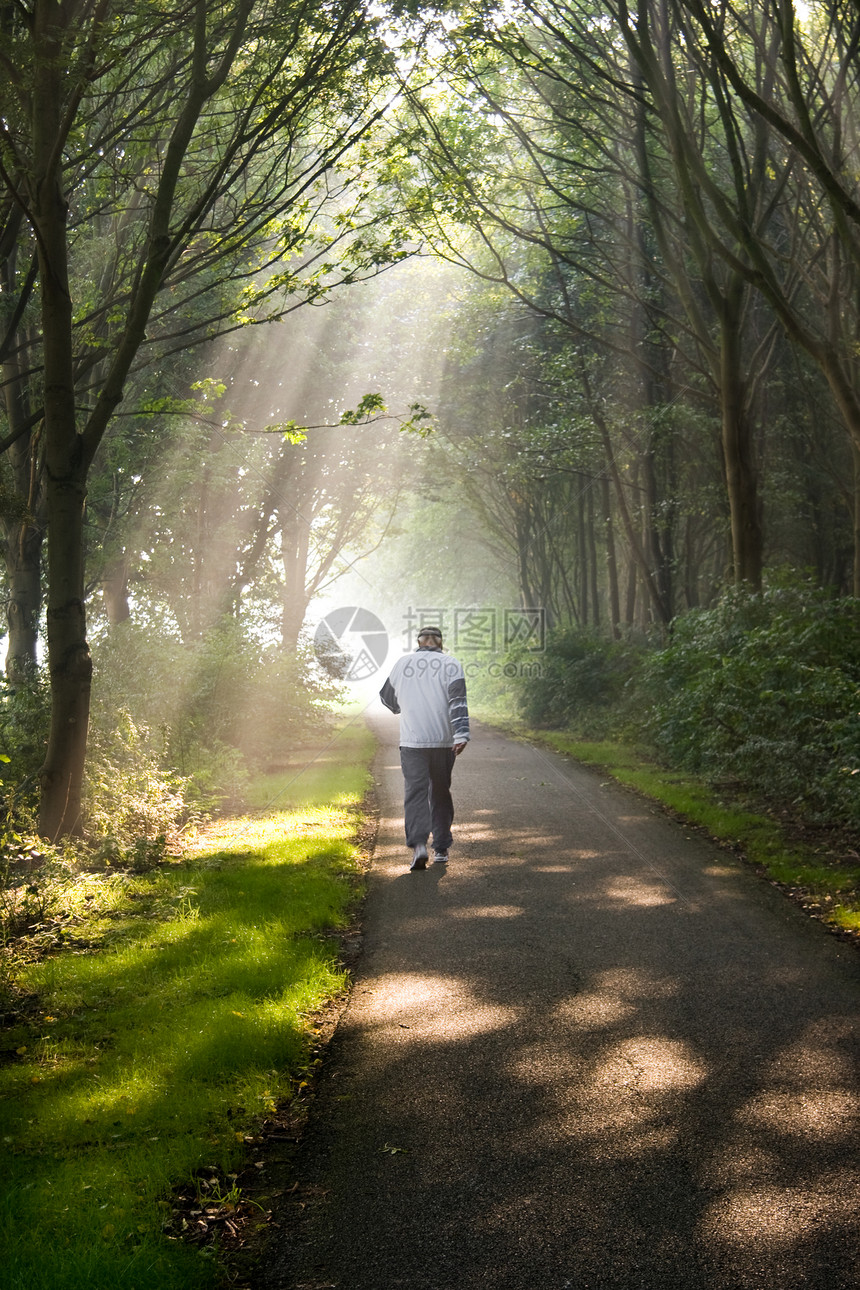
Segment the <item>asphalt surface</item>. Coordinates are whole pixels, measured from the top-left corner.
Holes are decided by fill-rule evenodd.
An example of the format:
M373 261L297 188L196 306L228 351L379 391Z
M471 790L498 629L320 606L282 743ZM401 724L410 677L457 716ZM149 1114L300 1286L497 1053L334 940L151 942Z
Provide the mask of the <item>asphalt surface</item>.
M858 1149L860 953L829 934L731 856L576 764L481 728L455 767L455 842L449 866L411 875L403 837L396 718L374 721L384 741L376 766L381 812L355 990L330 1048L314 1114L293 1169L295 1185L256 1285L262 1290L451 1290L481 1286L501 1290L745 1290L843 1290L860 1286L860 1153Z

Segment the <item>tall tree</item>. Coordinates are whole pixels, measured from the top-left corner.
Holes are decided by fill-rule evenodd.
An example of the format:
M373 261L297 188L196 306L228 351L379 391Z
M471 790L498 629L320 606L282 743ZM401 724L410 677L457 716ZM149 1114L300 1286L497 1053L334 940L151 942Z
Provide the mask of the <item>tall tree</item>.
M594 5L584 4L580 10L564 5L569 25L577 14L593 36L594 46L572 53L577 30L536 27L534 15L520 13L504 24L468 22L446 36L452 51L442 85L411 97L424 128L422 156L432 180L413 190L413 209L420 228L438 250L463 262L486 281L498 282L528 309L559 324L568 333L571 368L566 384L579 378L582 351L605 358L600 425L637 424L637 437L627 437L625 452L638 452L637 474L644 488L644 505L630 495L627 480L614 459L620 449L606 433L599 437L630 552L656 619L666 624L673 615L677 515L671 434L677 423L664 415L689 377L678 362L681 313L654 246L637 150L637 100L614 92L618 52L601 32ZM612 398L620 415L606 417L606 400ZM476 231L470 242L457 232L465 226Z
M204 294L194 330L209 331L282 311L284 294L293 288L318 295L338 276L324 257L309 276L287 262L305 252L328 194L324 182L380 113L379 78L389 59L373 19L357 0L310 3L305 0L188 0L170 9L118 0L33 0L3 4L0 97L0 161L7 225L22 211L37 263L40 309L37 355L42 389L40 428L48 541L48 658L52 695L51 729L42 777L40 829L50 838L79 830L91 676L85 609L84 508L90 469L139 356L154 339L175 347L189 341L182 307ZM244 259L244 315L218 297L218 269ZM345 171L343 206L360 204L370 185L367 175ZM355 235L353 272L391 252ZM74 222L78 200L90 202L85 223ZM2 445L9 448L19 432L13 428Z
M432 180L413 192L420 226L436 247L467 262L456 229L474 229L472 270L508 289L530 308L567 326L579 355L604 356L600 388L589 386L595 423L605 426L606 468L614 482L618 512L656 617L665 621L675 612L677 571L693 595L678 506L678 467L690 441L672 441L667 414L679 398L717 413L730 560L727 575L753 586L760 586L768 539L762 498L776 496L762 477L762 463L785 450L767 419L775 388L789 384L783 331L819 365L853 442L857 380L857 255L852 156L857 85L852 70L860 24L851 8L814 3L800 18L790 3L731 3L714 7L691 0L524 0L499 12L468 11L439 37L452 54L442 73L411 100L423 125L422 155ZM609 399L643 430L633 471L646 503L640 507L613 457L621 450L606 407ZM854 518L860 514L860 492L854 491Z
M696 0L641 0L635 5L609 0L607 7L648 90L697 234L734 277L736 297L743 282L761 294L788 335L822 370L855 452L860 444L860 369L857 362L858 276L860 269L860 191L854 162L859 85L855 69L860 20L854 5L811 3L800 13L792 0L768 0L763 5L742 0L713 7ZM718 115L725 140L725 166L716 168L698 146L697 129L685 109L671 68L682 65L693 70ZM855 542L854 589L860 595L860 543ZM768 209L764 223L756 210L757 193L765 190ZM860 476L855 472L854 513L860 516Z

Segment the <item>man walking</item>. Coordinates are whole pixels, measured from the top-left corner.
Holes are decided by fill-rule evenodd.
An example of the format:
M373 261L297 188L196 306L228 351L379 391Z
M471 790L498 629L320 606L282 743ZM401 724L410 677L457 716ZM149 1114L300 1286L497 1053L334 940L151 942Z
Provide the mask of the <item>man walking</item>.
M406 841L413 851L412 871L425 869L428 861L427 842L432 831L435 863L446 864L452 840L451 829L454 813L451 791L451 779L454 762L470 738L465 678L461 664L442 650L442 631L435 627L422 627L418 632L418 650L397 660L379 695L383 704L401 717L400 752L405 788L404 806Z

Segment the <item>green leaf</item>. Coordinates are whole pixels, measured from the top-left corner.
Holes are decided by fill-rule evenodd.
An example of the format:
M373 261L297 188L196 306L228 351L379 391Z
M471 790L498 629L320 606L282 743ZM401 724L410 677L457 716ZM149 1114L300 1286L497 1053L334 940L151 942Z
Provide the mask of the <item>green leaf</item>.
M363 396L355 410L348 410L343 413L340 419L340 425L356 425L369 420L372 416L385 414L387 409L381 394L377 393L371 393Z

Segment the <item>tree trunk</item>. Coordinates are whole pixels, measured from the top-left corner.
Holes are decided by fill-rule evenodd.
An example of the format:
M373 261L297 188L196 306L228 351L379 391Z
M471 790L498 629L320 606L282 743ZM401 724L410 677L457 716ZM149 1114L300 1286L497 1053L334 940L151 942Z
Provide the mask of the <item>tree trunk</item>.
M594 483L590 481L587 496L588 522L587 530L591 593L592 597L592 620L595 627L600 627L600 591L598 577L598 560L596 534L594 496Z
M632 559L636 564L649 594L650 602L658 622L666 626L670 620L669 607L662 598L659 586L649 563L642 541L637 533L627 500L627 495L613 447L609 426L598 401L592 394L591 385L585 365L580 365L582 385L594 423L599 432L604 452L607 470L612 483L620 516ZM632 594L628 588L628 606Z
M634 627L637 605L638 565L634 555L630 553L627 566L627 579L625 601L625 623L630 628Z
M30 420L29 336L22 326L10 345L2 366L2 386L9 433L16 437L7 453L14 495L2 519L3 541L8 591L7 610L8 647L5 666L7 678L14 687L24 685L37 663L38 632L41 609L41 557L44 526L40 503L40 483L35 458L34 435L28 427ZM0 292L10 300L15 300L17 252L14 240L0 266ZM4 231L9 237L15 233L10 224Z
M642 546L652 570L661 609L661 620L668 623L674 616L674 586L672 518L666 514L671 511L671 499L658 477L658 455L663 449L657 443L657 433L652 429L649 433L648 442L641 456L646 504L642 509ZM645 406L658 406L654 403Z
M131 612L129 598L129 572L127 558L123 556L111 564L105 571L102 581L102 592L106 616L111 627L115 627L131 619Z
M48 577L47 638L52 700L48 747L41 773L40 833L51 840L82 831L82 785L89 716L92 665L87 641L84 602L84 515L86 470L76 425L72 340L72 314L67 261L67 203L60 183L62 158L55 146L61 137L63 8L48 3L36 5L34 23L34 166L32 202L39 257L44 365L44 421L46 506L50 521L48 532Z
M688 515L685 524L684 557L684 583L685 607L689 610L699 606L699 571L696 557L693 518Z
M41 556L43 535L40 527L25 520L18 524L8 525L5 545L6 569L8 588L7 616L8 642L5 666L8 682L16 688L26 684L38 662L38 633L41 608Z
M860 447L855 443L853 447L853 534L854 538L853 551L853 596L860 598Z
M736 277L725 297L720 315L720 391L722 438L727 495L730 513L734 583L747 585L755 591L761 591L763 564L763 536L760 503L758 493L758 472L755 462L751 428L747 411L745 385L742 374L740 307L744 284Z
M601 480L604 517L607 570L609 589L610 619L613 638L618 639L620 635L621 613L616 548L611 506L611 495L608 477L604 474Z
M616 461L607 426L602 417L596 415L595 419L602 436L605 453L615 490L616 498L632 557L649 593L651 603L658 621L665 626L670 622L669 608L663 600L656 580L645 553L644 544L637 533L627 500L624 484Z
M578 571L578 602L579 610L578 617L583 627L587 627L589 622L589 565L586 526L586 501L583 489L580 485L577 501L577 510L576 515L577 525Z
M15 688L24 684L37 663L38 630L42 603L41 580L41 559L43 536L39 499L40 485L36 475L32 435L27 431L9 448L9 459L15 498L9 514L3 517L3 541L8 591L7 610L8 647L5 666L8 680ZM24 427L28 411L18 362L16 357L3 365L8 423L12 433Z
M281 528L282 558L284 577L281 628L282 645L284 649L294 651L297 647L309 600L306 588L309 542L310 537L309 528L296 511L284 506L279 512Z
M47 618L48 658L51 681L51 719L47 753L41 772L40 833L49 839L82 832L82 787L89 718L92 665L87 639L83 587L84 511L85 485L73 470L64 477L48 479L47 492L51 522L48 535L49 596Z
M529 568L529 557L530 539L527 525L520 511L515 509L515 535L518 565L518 578L521 601L524 608L538 608L538 599L533 590ZM543 607L547 616L547 625L549 625L549 609L545 604Z

